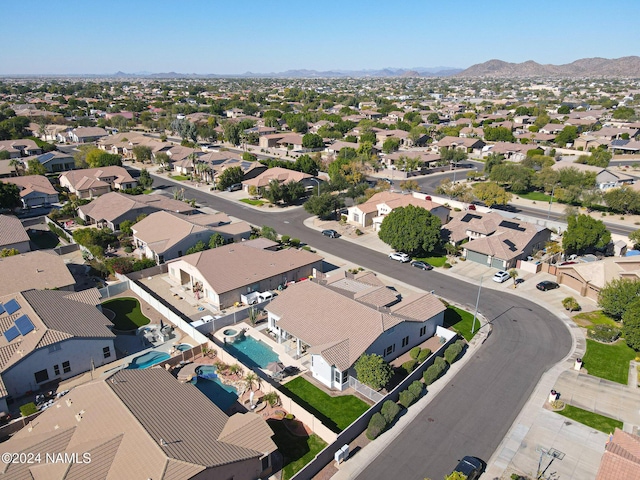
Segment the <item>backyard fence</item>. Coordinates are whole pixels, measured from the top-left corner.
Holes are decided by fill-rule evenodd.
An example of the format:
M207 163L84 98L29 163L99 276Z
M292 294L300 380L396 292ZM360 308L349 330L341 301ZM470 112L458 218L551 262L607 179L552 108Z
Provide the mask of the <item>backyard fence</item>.
M384 395L375 390L368 386L362 383L353 377L349 375L349 387L355 390L355 391L376 403L380 401L384 398Z
M389 400L397 402L400 392L406 389L412 382L421 378L424 370L434 363L436 357L441 356L446 348L457 339L457 334L441 327L437 327L436 331L436 335L446 340L440 348L421 364L395 388L382 398L374 405L337 436L334 442L330 443L327 447L317 454L315 458L296 474L292 478L292 480L305 480L313 478L316 475L328 464L333 461L335 452L341 449L343 445L348 444L366 430L370 419L373 415L381 410L384 401Z
M127 280L122 282L111 284L107 284L107 286L98 290L101 295L102 299L106 299L122 293L130 289L130 282Z

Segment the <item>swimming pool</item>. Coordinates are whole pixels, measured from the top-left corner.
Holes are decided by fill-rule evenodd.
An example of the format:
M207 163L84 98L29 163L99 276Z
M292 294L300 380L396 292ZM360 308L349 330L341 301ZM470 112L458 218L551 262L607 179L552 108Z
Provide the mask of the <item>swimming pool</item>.
M225 344L224 349L249 368L266 368L269 363L279 361L279 356L265 343L247 335L241 339L237 339L234 343L229 343Z
M236 401L238 397L237 389L232 386L224 384L217 378L213 378L211 374L215 374L217 367L210 365L204 365L196 368L196 374L201 375L206 375L210 378L203 378L199 376L193 378L191 382L210 400L223 411L228 410Z
M181 351L186 351L192 349L193 347L192 345L184 343L182 343L175 346L176 350Z
M155 351L151 351L140 356L134 358L130 364L125 368L130 369L144 369L152 366L162 362L169 359L170 357L169 353Z

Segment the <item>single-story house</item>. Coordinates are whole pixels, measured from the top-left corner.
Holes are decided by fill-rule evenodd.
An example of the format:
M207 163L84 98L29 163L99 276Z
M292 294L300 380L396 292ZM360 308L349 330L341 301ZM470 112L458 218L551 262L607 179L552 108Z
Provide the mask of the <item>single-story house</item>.
M302 141L303 136L299 134L290 132L282 132L284 133L269 134L260 136L259 145L262 148L271 148L275 147L284 148L290 148L294 150L299 150L303 148Z
M261 292L281 288L292 282L315 275L317 271L321 271L322 257L304 250L286 249L276 251L266 250L252 245L252 240L243 243L231 244L185 256L168 263L169 278L205 299L217 309L223 309L241 301L240 295L256 291Z
M347 221L353 224L363 227L373 226L374 231L378 231L386 215L387 215L396 208L411 205L418 207L424 208L440 219L443 225L449 221L450 208L434 203L428 196L415 192L408 194L404 194L388 191L384 191L375 194L366 202L347 208Z
M267 171L268 167L258 162L243 160L240 158L227 158L225 160L211 164L211 169L213 177L213 181L216 182L219 175L228 168L237 167L241 168L243 175L243 181L252 179L266 171Z
M250 480L269 477L273 470L273 455L278 448L271 438L274 434L265 419L257 413L237 413L229 417L191 383L181 383L163 368L120 370L106 378L100 378L75 387L39 416L37 420L11 437L4 445L12 451L27 451L42 458L37 464L13 463L3 466L3 477L20 479L41 477L54 478L184 479L215 480L219 479ZM77 459L63 464L43 461L47 457Z
M514 162L520 162L525 159L528 151L537 149L539 146L532 144L525 144L506 142L497 142L492 145L486 145L483 149L483 156L495 153L504 155L505 159Z
M75 280L63 258L57 255L51 250L37 250L0 259L0 270L2 274L0 278L0 296L29 289L74 291Z
M601 190L605 190L611 188L619 187L626 184L630 184L634 182L635 178L616 171L611 170L607 168L599 167L591 165L575 163L570 160L561 160L551 166L552 169L558 171L567 168L573 168L581 172L594 172L596 175L596 186Z
M385 287L381 288L344 277L328 285L322 285L314 281L304 281L291 286L281 293L265 307L268 313L268 327L277 337L280 343L293 341L298 355L303 350L311 354L311 371L314 378L331 389L343 390L349 386L349 376L356 377L353 367L362 354L377 354L390 361L434 335L437 327L443 325L445 306L437 297L427 293L407 297L398 302L380 301L392 306L375 306L359 300L370 290L377 290L380 294L390 290Z
M273 180L277 180L281 184L285 184L293 181L302 183L306 187L312 187L317 184L310 180L313 176L305 173L278 167L274 167L266 170L254 177L243 181L242 184L245 191L248 191L249 186L254 186L258 188L268 187L269 183Z
M3 183L11 183L17 185L20 190L20 196L23 204L23 208L29 208L44 205L48 205L59 202L58 193L49 181L47 177L40 175L26 175L28 176L11 177L0 180Z
M75 168L75 161L72 155L59 151L51 151L35 157L35 159L43 165L48 173L55 173L72 170Z
M449 242L456 245L468 239L463 245L463 256L468 260L503 270L515 267L517 260L523 259L542 249L550 239L551 231L544 227L514 219L504 217L498 213L482 213L478 211L453 212L450 222L442 227L442 236Z
M582 296L597 301L600 290L610 281L622 278L628 278L634 280L640 280L640 257L636 256L629 257L607 257L599 261L579 263L558 266L556 272L557 282L574 290Z
M16 167L12 164L13 160L9 159L0 160L0 178L4 178L17 176L17 172Z
M121 190L135 188L137 185L137 180L133 178L125 168L118 166L107 166L104 167L76 170L61 174L59 179L61 187L67 188L71 193L75 193L80 198L93 198L107 193L112 190Z
M10 159L25 157L34 155L38 155L42 153L42 149L38 146L34 140L28 139L19 139L17 140L4 140L0 141L0 152L4 151L8 152Z
M15 249L22 253L30 252L30 240L28 235L20 220L17 217L8 215L0 215L0 250L5 249Z
M0 316L0 327L4 333L0 339L0 410L7 411L7 396L15 398L84 372L115 360L116 356L113 341L115 336L111 331L112 323L99 309L100 294L96 288L79 292L48 290L29 290L0 297L2 312Z
M163 195L147 195L133 196L115 192L110 192L95 199L89 203L78 208L78 214L81 219L90 224L95 224L99 227L107 227L114 231L120 230L120 224L127 219L133 221L142 214L148 215L155 212L163 210L189 215L197 212L197 209L184 202L172 199Z
M199 242L203 242L208 245L211 236L218 232L227 243L239 242L243 240L248 240L251 234L251 227L248 223L241 221L232 224L226 215L222 214L229 221L222 221L221 214L204 214L187 216L166 211L158 211L150 215L133 225L133 241L142 256L153 259L159 264L180 257Z
M74 143L90 143L95 142L101 138L107 136L108 132L104 129L100 127L79 127L71 130L68 135L69 140Z
M640 153L640 141L636 141L626 140L620 139L611 141L609 148L612 152L617 153Z
M451 148L463 151L467 153L471 153L476 155L480 155L484 146L486 145L484 141L476 138L466 138L449 136L445 136L434 145L434 150L436 153L440 153L442 149L446 149Z

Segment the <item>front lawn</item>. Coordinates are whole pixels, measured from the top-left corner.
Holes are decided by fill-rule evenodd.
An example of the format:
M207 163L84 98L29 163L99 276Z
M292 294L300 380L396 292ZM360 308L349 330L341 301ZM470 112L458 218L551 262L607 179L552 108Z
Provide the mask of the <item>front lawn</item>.
M268 202L265 202L267 201L256 199L241 199L240 201L247 204L255 206L261 206Z
M142 312L139 301L137 299L129 297L123 297L106 301L102 303L103 307L112 311L115 313L115 317L113 321L114 325L117 330L125 331L134 330L141 326L147 325L150 321Z
M607 434L614 432L616 428L623 429L623 422L570 405L566 405L564 409L557 412L561 415Z
M441 267L445 264L447 260L447 256L445 255L440 255L442 256L421 257L415 259L417 260L425 262L433 266L434 267Z
M636 352L627 345L624 340L620 340L614 344L603 344L587 338L587 346L583 361L584 366L590 375L609 380L626 385L628 382L628 376L629 362L635 358Z
M475 332L471 334L473 319L473 314L465 310L449 305L446 310L444 317L444 328L451 328L459 334L463 336L467 342L471 340L481 325L480 320L476 317L475 326Z
M546 194L542 192L535 191L531 191L533 192L519 193L516 195L520 197L528 200L549 202L551 198L551 196Z
M574 322L580 326L585 327L590 327L595 325L602 324L620 328L621 324L617 322L613 319L605 314L600 310L596 311L579 313L573 317Z
M180 175L176 175L174 176L170 175L169 177L174 180L179 181L184 181L189 180L189 177Z
M298 377L280 387L283 392L322 421L327 427L336 432L339 432L343 430L370 408L368 404L353 395L344 395L332 397L313 385L302 377Z
M298 437L289 432L282 420L267 420L268 424L275 434L272 438L274 442L283 456L283 462L282 479L287 480L291 478L316 456L316 455L328 445L320 437L315 434L305 437Z

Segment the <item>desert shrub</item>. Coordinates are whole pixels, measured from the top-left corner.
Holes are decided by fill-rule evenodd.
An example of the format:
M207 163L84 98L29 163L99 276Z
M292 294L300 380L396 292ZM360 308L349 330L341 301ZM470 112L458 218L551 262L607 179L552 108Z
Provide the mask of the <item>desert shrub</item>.
M611 343L616 341L620 337L621 331L619 328L609 325L599 324L594 326L588 330L588 337L595 340L606 343Z
M414 381L409 385L408 389L416 398L416 399L420 397L422 393L424 386L423 382L418 381Z
M417 360L413 359L410 359L402 364L402 368L407 372L407 374L411 373L415 368L417 364Z
M408 390L404 390L399 393L399 402L403 407L407 408L416 401L416 398L414 394Z
M429 385L439 378L446 368L447 362L441 357L437 357L434 362L434 364L427 368L423 374L423 378L426 385Z
M418 346L412 348L409 353L411 358L415 360L417 360L420 354L421 350L422 349Z
M30 402L30 403L25 404L20 407L20 411L23 417L26 417L33 414L37 412L38 410L34 402Z
M419 355L417 359L418 361L418 363L423 363L431 354L432 353L430 349L426 348L421 350Z
M446 262L443 264L443 268L448 269L452 267L450 263Z
M391 423L399 413L401 409L397 404L391 400L388 400L383 403L382 408L380 412L384 418L387 424Z
M299 247L300 243L300 240L296 238L291 238L289 241L290 245L296 248Z
M359 236L363 235L363 233L360 229L356 229L355 232L356 235Z
M581 308L579 304L575 298L573 297L567 297L562 300L562 304L565 309L571 312L575 311L579 311Z
M462 351L462 346L457 343L453 343L445 350L444 355L446 361L450 364L454 363L457 359Z
M387 423L385 419L381 413L375 413L370 420L367 428L366 435L368 439L373 440L379 436L387 427Z
M282 235L281 238L281 243L285 245L287 245L289 242L291 237L288 235Z

